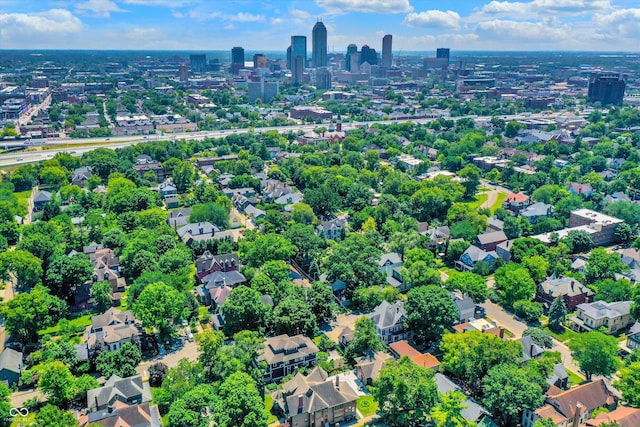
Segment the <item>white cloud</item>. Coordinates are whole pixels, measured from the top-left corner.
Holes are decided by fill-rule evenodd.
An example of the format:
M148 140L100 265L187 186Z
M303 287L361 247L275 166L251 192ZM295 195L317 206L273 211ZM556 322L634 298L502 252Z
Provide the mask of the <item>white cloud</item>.
M532 17L544 15L587 15L599 11L607 10L611 8L611 0L534 0L527 2L520 2L498 1L494 0L482 7L475 15L504 16L523 15L531 18Z
M204 19L220 19L225 21L236 22L265 22L265 15L262 14L258 15L254 15L250 13L244 12L239 12L235 14L228 14L217 11L210 13L203 13L197 10L193 10L189 12L189 17L193 19L203 20Z
M459 29L460 15L456 12L452 11L430 10L418 13L409 13L405 18L403 23L411 27L433 27L443 29Z
M486 39L503 42L520 41L528 41L534 43L543 43L552 42L558 44L571 37L571 32L569 27L552 27L542 22L523 22L508 20L492 20L482 22L478 24L476 31L482 39Z
M169 7L174 8L183 6L187 4L198 3L200 0L123 0L125 4L130 4L146 6L158 6Z
M134 28L121 34L123 38L131 40L151 40L155 39L160 35L158 30L154 28Z
M599 29L599 33L608 35L612 37L630 37L640 38L640 8L633 9L620 9L608 14L594 14L593 21Z
M284 22L284 19L279 17L275 17L270 19L272 20L270 21L272 25L276 25L280 24Z
M232 24L226 24L223 28L226 30L231 30L235 29L234 25Z
M311 14L306 11L298 9L294 9L290 11L290 15L295 19L303 20L307 20L311 18Z
M111 12L125 12L124 10L119 8L113 1L109 0L87 0L86 2L80 3L75 6L80 13L84 13L91 12L91 14L97 17L104 18L109 18Z
M329 12L335 14L340 14L346 11L351 11L367 13L394 14L413 12L413 7L410 5L409 0L315 0L317 5L324 8Z
M64 9L52 9L47 11L32 14L18 13L6 13L0 14L0 34L2 34L1 41L5 37L17 32L24 33L72 33L81 31L83 27L81 20L69 11Z

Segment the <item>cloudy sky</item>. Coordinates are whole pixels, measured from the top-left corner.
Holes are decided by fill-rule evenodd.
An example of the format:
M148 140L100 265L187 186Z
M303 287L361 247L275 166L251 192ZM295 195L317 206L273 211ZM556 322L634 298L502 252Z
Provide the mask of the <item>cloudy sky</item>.
M389 33L394 35L393 51L426 51L445 46L457 50L575 50L640 51L640 0L531 0L509 1L469 0L147 0L0 0L0 49L134 49L175 50L226 50L238 44L249 50L284 50L288 46L290 34L310 36L311 28L320 17L328 28L329 50L344 51L349 43L366 44L380 50L382 35Z

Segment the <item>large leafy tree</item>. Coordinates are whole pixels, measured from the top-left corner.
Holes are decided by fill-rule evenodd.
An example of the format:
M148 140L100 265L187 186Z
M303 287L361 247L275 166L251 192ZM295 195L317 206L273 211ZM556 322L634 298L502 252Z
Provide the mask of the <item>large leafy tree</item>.
M35 417L35 422L33 425L36 427L76 427L79 425L78 421L72 412L63 410L53 405L48 404L38 411Z
M247 374L243 372L237 372L232 374L221 384L219 394L219 399L218 403L214 409L213 418L216 424L221 427L265 427L267 424L267 415L264 409L264 404L254 380Z
M377 264L381 251L376 244L365 236L355 233L351 233L342 241L331 248L325 264L329 273L330 279L334 280L338 279L343 281L346 285L348 296L351 296L354 290L360 286L370 286L380 284L384 282L384 277Z
M596 248L591 253L586 266L585 277L588 283L594 283L599 280L615 278L615 274L621 273L629 269L622 261L619 255L615 253L609 253L603 248Z
M278 334L286 333L296 334L301 333L312 337L317 327L316 319L307 302L297 297L289 297L282 300L273 310L273 326Z
M373 321L365 316L362 316L356 321L353 339L348 345L346 353L349 359L353 359L371 352L379 351L383 349L383 345L377 334Z
M450 290L457 290L470 297L476 303L484 303L488 295L488 290L486 281L482 276L469 272L455 273L446 281L446 288Z
M41 329L51 326L64 316L67 309L66 303L58 298L49 294L48 289L43 286L37 286L28 293L21 293L17 295L10 301L1 305L0 312L4 318L7 331L18 341L25 345L37 342L38 338L37 332Z
M170 331L173 321L178 318L181 313L184 306L184 297L176 289L161 282L146 286L137 299L133 306L133 311L137 318L141 320L144 326L151 328L155 327L162 333L166 333Z
M47 269L45 279L45 283L51 290L52 294L57 296L69 302L72 302L76 288L92 278L93 268L90 260L85 254L77 254L71 257L64 255L54 257Z
M426 424L431 410L437 402L438 393L432 371L415 365L408 357L404 356L397 361L390 361L380 372L379 377L375 380L373 394L387 423L392 426L418 426Z
M91 295L94 300L97 310L101 313L103 313L110 308L112 304L111 289L109 282L103 281L104 282L95 283L91 288Z
M211 370L218 350L224 343L224 334L219 331L206 331L196 336L196 340L198 344L198 349L200 352L198 359L204 368L206 373L210 376Z
M434 256L432 252L428 250L419 248L414 248L406 251L404 264L401 273L403 280L413 286L440 285L441 283L440 273L436 268Z
M253 267L258 267L271 260L286 260L295 254L296 248L289 239L277 234L267 234L263 235L258 235L253 239L243 239L240 244L240 251L241 257L246 265Z
M106 379L113 375L117 375L121 377L128 377L136 374L136 368L142 360L141 352L137 345L127 342L121 348L116 351L108 352L101 352L98 356L96 362L96 368Z
M622 392L622 396L627 405L637 408L640 408L640 361L637 361L630 363L621 369L618 375L619 379L613 384Z
M61 361L53 361L38 368L40 375L38 382L38 387L47 398L48 402L61 407L65 407L75 394L75 378L68 368Z
M211 420L208 414L209 410L215 407L217 398L218 389L217 385L201 384L189 391L181 398L172 403L168 415L168 421L169 427L207 427L211 424Z
M245 330L255 331L264 327L269 319L270 311L269 306L265 305L260 298L260 293L253 289L245 286L239 286L230 291L227 301L222 306L222 312L225 318L225 331L228 335L232 335L240 331Z
M7 251L0 254L0 275L3 280L11 280L9 273L15 275L17 287L21 290L26 290L40 283L43 272L41 260L26 250L17 250L13 251Z
M468 407L464 403L468 398L461 392L457 390L454 390L440 395L440 400L434 407L431 412L431 417L436 427L473 427L474 423L465 419L462 415L462 410Z
M544 348L551 348L553 345L553 339L551 334L545 330L540 328L534 327L529 327L523 332L523 336L531 336L532 340L538 345Z
M11 423L10 419L5 415L10 413L12 406L10 398L11 396L11 391L8 386L1 382L0 387L0 413L4 415L0 419L0 426L4 427L8 427Z
M491 368L503 363L519 363L522 353L522 346L519 342L503 340L496 336L491 334L482 333L478 331L470 331L463 334L447 334L443 336L440 347L444 354L442 361L442 368L447 372L466 383L473 392L479 389L481 381Z
M618 349L616 338L598 331L592 331L579 335L570 341L569 345L573 356L580 366L581 370L585 373L587 380L591 379L592 375L597 375L610 376L616 372L620 363L617 355Z
M506 306L511 307L515 301L524 300L530 300L536 292L536 286L527 269L514 263L510 263L498 269L495 274L495 284L497 291L503 302Z
M542 391L539 385L534 382L515 364L503 364L493 367L483 381L483 385L484 397L483 402L487 409L492 412L496 421L502 426L512 426L518 424L520 411L524 408L532 410L540 406L544 399Z
M162 383L162 387L154 396L154 400L159 406L162 413L166 413L168 411L170 404L183 396L189 391L195 388L196 386L205 382L205 374L202 365L198 362L184 358L179 361L177 365L169 369Z
M421 286L410 290L407 295L407 301L405 305L407 312L407 326L412 330L425 339L432 340L439 338L444 332L445 328L451 327L457 318L457 310L450 293L446 290L437 286Z

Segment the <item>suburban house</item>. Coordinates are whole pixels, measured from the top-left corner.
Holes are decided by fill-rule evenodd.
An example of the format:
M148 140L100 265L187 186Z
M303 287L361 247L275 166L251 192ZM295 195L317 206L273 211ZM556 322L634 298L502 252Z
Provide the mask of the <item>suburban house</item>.
M195 241L203 241L213 239L215 234L221 230L217 226L209 222L200 222L198 223L191 223L177 229L176 231L181 240L187 245Z
M457 323L463 323L467 322L475 317L475 302L471 298L460 295L453 293L452 295L453 301L456 307L458 316Z
M157 406L151 406L147 403L128 405L116 399L113 405L101 410L80 415L78 417L80 427L92 426L109 427L121 426L150 427L161 427L163 426L160 414Z
M579 304L577 307L577 316L570 319L569 327L581 331L588 331L597 330L603 326L610 334L618 332L625 329L634 322L630 315L631 301L614 302L610 303L602 301L595 301L597 302Z
M406 356L416 364L424 368L431 369L435 371L439 371L440 362L436 357L429 353L422 353L411 345L405 340L400 341L389 344L389 348L392 354L396 359L400 359L401 357Z
M445 247L447 243L450 238L450 230L448 226L437 226L439 227L430 228L425 231L420 233L420 235L428 237L427 248L431 250L437 250L442 251Z
M266 212L250 204L244 209L244 213L250 217L254 224L260 219L266 217Z
M382 342L388 344L410 338L411 332L405 330L404 323L407 316L403 301L397 301L392 304L386 301L384 301L374 309L374 311L365 316L372 320L375 326L377 333Z
M301 334L293 336L283 334L278 336L272 337L266 340L263 353L258 358L258 362L265 361L267 366L264 377L265 383L277 381L303 367L310 368L316 365L318 349L311 339Z
M498 427L490 418L490 414L487 410L470 398L468 398L461 403L463 408L461 414L464 419L479 426L490 427ZM452 381L446 376L441 373L437 372L435 377L438 393L442 394L446 394L447 392L456 391L462 392L461 388Z
M10 387L14 386L19 382L23 366L23 354L10 348L5 348L0 355L0 381Z
M162 199L166 199L168 195L176 195L178 194L176 185L171 181L166 180L160 184L159 187L159 192L162 198Z
M553 386L557 387L558 389L565 390L568 388L568 379L569 375L566 369L562 363L555 364L552 372L550 376L545 380L550 387Z
M562 390L558 391L552 387L548 392L543 406L532 411L526 408L523 410L522 427L530 427L539 419L551 418L558 427L571 427L582 426L586 421L590 419L593 411L598 408L604 407L610 410L615 409L617 405L617 398L607 386L603 379L583 384L565 391Z
M85 360L89 358L93 347L97 344L103 344L103 351L111 352L119 350L123 344L130 342L134 342L141 336L141 330L132 312L128 310L122 311L112 307L103 314L91 317L92 324L86 328L83 339L83 343L76 347L78 359Z
M487 264L492 268L498 257L497 253L493 251L488 252L481 249L476 246L472 245L463 253L458 261L456 261L456 267L460 270L469 271L473 271L473 270L479 262L483 262Z
M129 405L136 404L149 403L152 399L150 387L148 382L143 382L140 375L124 378L122 378L116 375L112 375L102 387L87 391L87 406L90 412L102 410L114 405L118 401Z
M156 177L158 182L164 181L165 177L164 169L160 163L146 158L138 158L137 163L132 168L139 174L140 178L145 178L145 175L149 172L153 172Z
M573 195L579 195L588 198L593 194L594 190L591 184L587 183L583 184L581 183L571 182L567 184L566 189Z
M356 364L355 363L356 376L364 385L372 385L379 375L381 369L385 367L387 362L394 358L387 353L378 351L379 352L369 352L369 354L360 357L355 360Z
M502 231L492 231L478 235L474 242L475 246L487 252L495 251L497 246L502 243L508 240L506 234Z
M166 209L173 209L178 208L180 204L180 200L178 195L176 194L171 194L164 197L164 201Z
M585 426L588 427L597 427L605 423L613 424L614 422L621 427L636 427L640 426L640 409L621 406L616 409L608 413L602 412L598 414L595 418L587 420Z
M201 281L206 276L216 271L226 272L233 271L238 271L240 266L238 255L233 253L217 255L213 255L210 251L206 250L196 260L196 274Z
M519 215L527 219L531 224L535 224L539 219L552 216L552 206L541 202L537 202L528 206L524 209L520 211Z
M531 204L530 197L522 193L512 193L507 196L503 202L503 208L511 211L517 214L522 210Z
M571 277L563 278L549 278L538 285L536 296L536 300L548 306L550 306L557 297L562 297L569 312L573 312L578 305L591 302L594 294L592 290L577 280Z
M492 217L488 219L488 226L485 232L499 231L503 231L504 227L504 221L501 220L495 217Z
M322 368L316 367L307 376L297 373L291 380L284 384L282 392L276 392L274 401L279 409L286 414L288 423L292 427L304 427L333 425L352 420L356 418L356 404L359 394L348 381L340 381L340 375L331 380Z
M379 260L378 265L381 271L389 275L395 267L402 267L403 263L400 254L394 252L390 252L381 255Z
M640 269L640 249L632 248L626 248L615 251L620 255L622 262L626 265L631 269Z
M621 347L625 353L629 354L635 351L640 348L640 322L636 322L629 330L626 335L626 342Z
M189 217L191 213L191 207L186 207L181 209L172 211L168 213L168 223L172 228L176 229L188 224L189 220Z
M533 358L537 358L542 355L545 351L545 349L535 343L531 336L524 336L517 340L522 344L523 348L523 353L522 362L526 362Z
M93 275L92 279L82 284L76 286L74 290L74 303L70 310L75 312L90 309L93 305L93 300L90 293L93 284L104 281L109 281L112 289L112 300L115 304L119 304L121 296L120 292L124 291L126 283L124 278L120 277L120 266L119 259L111 249L93 243L83 248L83 252L88 255L92 265L93 271ZM67 256L76 256L73 252Z
M78 168L73 171L73 176L71 182L72 185L76 185L84 189L85 184L92 175L93 177L92 166L84 166L79 168Z
M35 212L40 211L45 208L44 207L49 201L52 197L52 193L48 191L42 190L41 190L34 196L33 203L33 211Z
M510 261L512 256L511 251L513 244L513 242L517 239L510 239L497 245L495 251L498 256L503 260L506 262Z
M334 219L321 221L317 228L318 231L321 236L329 240L341 240L346 232L347 219L332 218Z

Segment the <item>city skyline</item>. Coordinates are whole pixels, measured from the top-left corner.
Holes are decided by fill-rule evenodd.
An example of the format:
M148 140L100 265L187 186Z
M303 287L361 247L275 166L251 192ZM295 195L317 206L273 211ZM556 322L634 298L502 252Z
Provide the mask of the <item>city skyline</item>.
M236 1L232 2L193 0L49 0L43 1L3 0L0 10L0 47L7 49L124 49L147 50L227 50L234 46L242 46L248 50L286 50L292 34L310 36L314 24L320 18L328 30L328 51L346 51L348 44L368 45L380 52L384 34L392 34L394 52L409 51L430 51L443 45L456 50L542 50L637 51L640 34L640 0L557 0L503 1L471 0L460 2L395 0Z

